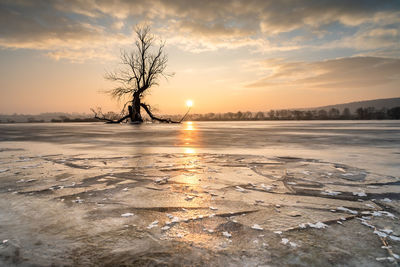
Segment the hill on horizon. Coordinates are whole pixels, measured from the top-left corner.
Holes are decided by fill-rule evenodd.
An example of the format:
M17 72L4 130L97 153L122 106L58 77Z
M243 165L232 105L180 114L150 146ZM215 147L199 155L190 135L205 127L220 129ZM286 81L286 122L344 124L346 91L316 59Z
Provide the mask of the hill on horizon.
M389 109L400 106L400 97L396 97L398 98L391 98L379 99L360 101L351 102L347 103L330 105L317 107L313 108L304 108L301 110L321 110L319 109L329 110L333 108L339 109L342 112L345 108L349 108L350 112L353 113L359 108L362 108L373 107L376 109L380 109L384 108Z

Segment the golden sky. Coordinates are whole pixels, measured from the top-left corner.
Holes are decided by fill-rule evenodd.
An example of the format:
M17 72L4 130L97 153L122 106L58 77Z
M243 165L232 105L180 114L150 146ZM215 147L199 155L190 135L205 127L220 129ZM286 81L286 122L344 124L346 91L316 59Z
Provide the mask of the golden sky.
M272 109L310 107L369 99L395 97L400 97L400 1L377 0L373 1L339 1L303 0L267 1L263 0L233 1L161 0L137 1L118 0L112 1L91 0L53 1L16 1L0 0L0 113L83 112L90 113L90 108L99 106L106 110L118 110L122 105L102 92L114 86L103 79L106 71L117 69L120 50L133 48L135 24L147 22L152 28L152 32L165 41L169 60L167 71L176 73L170 80L161 80L160 85L152 89L145 101L158 108L159 113L167 114L182 113L186 112L185 101L191 98L194 102L193 113L239 111L265 111Z

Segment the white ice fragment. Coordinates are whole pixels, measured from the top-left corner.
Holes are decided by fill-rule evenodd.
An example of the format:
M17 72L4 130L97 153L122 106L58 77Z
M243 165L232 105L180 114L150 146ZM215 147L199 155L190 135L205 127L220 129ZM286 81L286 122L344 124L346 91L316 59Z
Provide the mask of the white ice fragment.
M208 207L212 210L218 210L218 208L214 207L210 207L212 206Z
M385 233L389 235L393 233L393 230L384 228L385 229L380 229L380 231Z
M128 191L128 188L124 188L124 189L121 190L123 191Z
M344 207L337 207L337 211L338 210L346 212L353 214L356 214L354 215L358 214L358 212Z
M272 188L272 186L267 186L264 184L259 185L262 187L260 188L262 188L266 191L270 191Z
M343 168L337 167L335 168L340 171L345 173L346 172Z
M240 192L245 192L246 190L239 186L235 186L235 189Z
M392 200L388 198L384 198L383 200L384 202L388 202L388 203L392 202Z
M328 227L329 226L321 222L318 222L314 224L312 223L308 223L308 226L312 228L316 228L319 229Z
M309 171L302 171L302 173L306 175L310 175L312 173Z
M168 183L168 181L169 177L165 177L163 178L159 178L155 180L155 183L160 184L164 184Z
M385 211L375 211L370 215L379 217L383 215L384 215L393 219L398 218L395 215L389 212Z
M8 240L6 239L1 242L4 244L8 243Z
M165 226L160 229L163 231L165 231L171 228L169 226Z
M297 247L297 244L294 242L289 242L290 246L293 247Z
M323 195L335 196L341 194L341 192L334 191L330 190L326 190L320 193Z
M376 228L372 225L363 220L362 219L361 224L362 224L372 229L374 229Z
M298 183L294 182L287 182L287 184L292 185L296 185Z
M36 181L36 179L30 179L26 181L26 183L30 183L31 182Z
M391 257L379 257L375 259L378 261L387 261L394 262L395 260L395 258Z
M228 237L226 238L230 238L232 235L230 233L226 232L222 232L223 236Z
M21 180L16 181L16 183L22 183L26 181L23 179L19 179Z
M281 235L282 233L282 231L274 231L275 234Z
M388 236L394 241L400 241L400 237L392 235Z
M257 230L261 230L261 231L264 229L259 226L261 225L255 224L250 228Z
M344 224L340 221L337 221L338 224L342 225Z
M178 239L179 238L183 238L183 234L177 234Z
M179 217L173 217L171 221L172 223L176 223L179 222L180 218L179 220Z
M216 214L211 214L207 217L211 218L215 217Z
M257 240L253 240L253 243L258 244L259 241Z
M74 200L72 200L72 202L79 203L83 203L83 200L79 198L81 197L78 197Z
M158 220L154 221L148 225L150 226L147 227L147 229L151 229L157 226L158 224Z
M366 204L364 205L370 208L375 208L374 205L370 204Z
M365 197L368 195L364 192L353 192L353 195L361 197Z
M42 164L39 163L37 164L23 166L20 168L25 169L29 169L38 167Z
M184 199L188 201L193 199L195 197L193 196L188 196Z
M214 230L210 229L208 229L206 230L210 233L214 233Z
M285 245L290 242L289 241L287 238L286 238L282 238L281 243Z
M135 215L132 213L125 213L120 215L123 217L129 217Z
M171 214L166 214L166 216L170 219L172 219L174 216Z
M378 235L378 236L383 238L387 237L387 234L379 231L377 230L376 229L373 233Z
M300 225L299 223L299 228L302 228L303 229L307 227L306 224L302 223Z

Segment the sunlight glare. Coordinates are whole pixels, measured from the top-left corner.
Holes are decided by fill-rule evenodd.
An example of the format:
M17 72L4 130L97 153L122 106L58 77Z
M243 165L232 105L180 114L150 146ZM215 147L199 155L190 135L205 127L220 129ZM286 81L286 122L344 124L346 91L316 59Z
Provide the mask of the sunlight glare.
M186 102L186 106L190 108L191 107L193 106L193 101L191 100L187 100Z

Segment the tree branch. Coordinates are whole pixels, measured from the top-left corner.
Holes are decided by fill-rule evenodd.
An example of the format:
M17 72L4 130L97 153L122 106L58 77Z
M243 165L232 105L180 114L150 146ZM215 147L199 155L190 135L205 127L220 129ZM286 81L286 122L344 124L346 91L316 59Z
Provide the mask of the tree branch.
M124 116L117 120L114 120L110 118L108 118L100 110L97 112L93 109L90 110L94 113L94 118L95 118L102 121L106 121L106 123L120 123L125 120L129 118L129 114ZM100 113L100 117L99 115Z
M179 123L181 122L174 121L168 118L168 119L159 118L153 115L150 110L148 105L144 104L146 103L141 103L141 108L142 106L144 110L145 110L152 120L156 120L160 122L167 123Z

